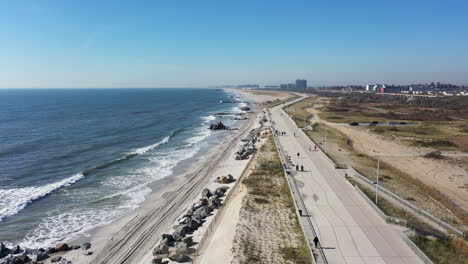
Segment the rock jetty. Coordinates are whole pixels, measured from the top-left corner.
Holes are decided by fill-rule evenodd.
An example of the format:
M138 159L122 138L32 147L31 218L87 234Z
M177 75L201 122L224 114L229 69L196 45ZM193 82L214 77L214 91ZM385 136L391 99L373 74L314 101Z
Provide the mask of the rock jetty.
M70 246L65 243L60 243L53 247L33 249L27 248L23 248L18 245L8 249L8 247L2 243L0 243L0 264L17 264L36 263L41 262L50 258L51 263L69 264L73 263L59 255L51 257L50 254L60 253L72 250L76 250L81 248L84 250L90 249L91 245L90 243L86 243L82 245L76 245Z
M210 130L224 130L229 129L220 121L215 122L217 123L211 123L209 127Z
M198 202L192 205L178 221L178 223L174 228L172 234L161 234L161 240L157 243L152 252L153 256L152 264L161 264L165 258L177 262L185 262L190 261L189 254L194 251L189 248L194 245L192 236L188 236L188 234L198 229L205 221L204 219L210 215L213 211L222 205L220 198L224 196L229 187L223 186L212 191L206 188L202 190L201 197Z

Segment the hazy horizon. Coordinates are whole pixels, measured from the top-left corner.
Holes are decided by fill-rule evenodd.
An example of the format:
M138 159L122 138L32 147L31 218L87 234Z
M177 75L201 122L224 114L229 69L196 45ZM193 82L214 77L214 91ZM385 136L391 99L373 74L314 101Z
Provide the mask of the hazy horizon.
M293 82L297 79L307 79L310 86L318 86L385 83L390 84L410 84L438 82L468 86L468 31L467 3L461 0L437 1L360 1L358 5L354 2L336 0L317 3L310 1L273 2L269 1L239 1L227 3L217 1L160 3L155 1L143 1L136 3L128 1L31 1L3 2L0 6L0 88L196 88L245 84L274 85Z

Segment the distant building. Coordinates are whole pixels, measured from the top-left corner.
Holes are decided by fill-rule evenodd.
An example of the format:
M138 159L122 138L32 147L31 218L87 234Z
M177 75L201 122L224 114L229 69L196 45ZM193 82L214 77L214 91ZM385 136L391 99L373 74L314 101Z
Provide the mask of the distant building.
M286 90L288 87L288 85L286 84L281 84L280 87L281 90Z
M295 87L298 89L306 89L307 87L307 80L303 79L304 80L298 79L297 78Z
M289 84L287 84L287 88L288 90L292 90L296 88L296 85L291 83Z

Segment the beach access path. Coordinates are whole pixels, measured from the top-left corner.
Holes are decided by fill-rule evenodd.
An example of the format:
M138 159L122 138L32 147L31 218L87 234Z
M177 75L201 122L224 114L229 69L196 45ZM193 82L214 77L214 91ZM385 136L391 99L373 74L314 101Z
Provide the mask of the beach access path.
M345 179L343 173L336 169L321 151L310 151L308 147L315 145L296 125L282 109L283 105L270 109L271 117L276 130L286 132L286 136L277 136L285 154L291 156L291 160L294 165L304 166L304 171L295 174L295 178L309 215L304 217L311 217L315 229L317 233L328 263L397 264L417 264L423 262L404 241L401 234L402 228L386 223L356 191Z

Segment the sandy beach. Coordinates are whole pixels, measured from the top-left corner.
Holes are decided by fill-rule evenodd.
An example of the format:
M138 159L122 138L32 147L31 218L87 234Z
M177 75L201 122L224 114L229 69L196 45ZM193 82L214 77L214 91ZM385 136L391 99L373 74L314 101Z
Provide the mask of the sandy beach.
M74 250L60 255L73 263L150 263L152 258L152 249L160 239L161 234L171 232L178 219L199 197L201 191L205 188L217 188L216 177L230 173L235 178L240 176L249 160L238 161L233 158L241 143L240 139L258 124L257 117L261 103L269 100L284 99L289 95L285 93L251 92L248 91L230 90L253 102L252 106L254 110L249 119L240 124L239 129L234 131L223 131L215 132L196 156L180 163L176 168L173 175L156 182L151 187L152 191L139 206L139 207L123 217L103 226L94 229L70 244L80 244L84 242L90 242L93 246L87 251L93 251L92 255L85 256L83 250ZM192 234L195 242L202 236L208 223L204 225ZM207 222L211 221L207 217ZM50 263L50 259L45 263Z

